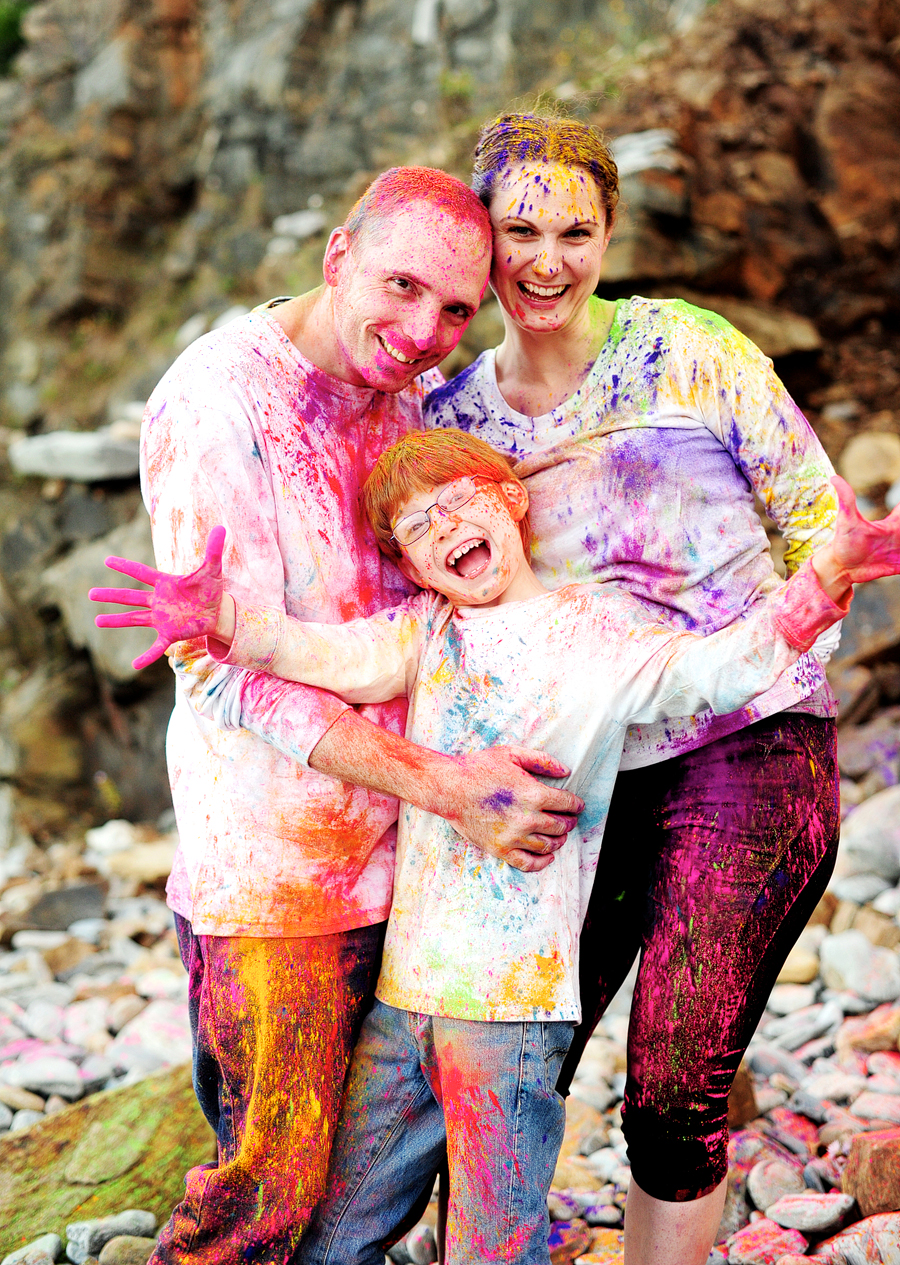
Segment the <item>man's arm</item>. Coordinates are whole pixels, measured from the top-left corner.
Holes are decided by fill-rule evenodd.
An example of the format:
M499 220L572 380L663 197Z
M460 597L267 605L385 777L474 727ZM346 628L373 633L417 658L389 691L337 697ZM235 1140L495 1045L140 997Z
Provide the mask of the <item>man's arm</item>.
M208 658L192 667L204 674L191 691L194 708L224 729L247 728L276 747L283 754L329 776L399 798L445 818L474 845L524 871L538 871L549 865L584 803L569 791L547 786L530 775L563 778L570 771L553 757L518 747L495 747L467 756L450 757L420 746L377 726L347 707L330 725L313 746L309 748L308 697L335 698L321 691L263 673L219 666L210 670ZM191 675L192 665L184 660L179 667L182 680Z

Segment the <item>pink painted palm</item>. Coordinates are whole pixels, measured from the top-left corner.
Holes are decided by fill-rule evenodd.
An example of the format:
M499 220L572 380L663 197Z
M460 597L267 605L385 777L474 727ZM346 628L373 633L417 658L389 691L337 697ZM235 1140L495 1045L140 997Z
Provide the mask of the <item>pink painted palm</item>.
M142 609L113 614L99 614L94 621L99 628L146 627L155 629L158 635L152 646L132 662L135 669L142 669L161 657L172 643L214 634L224 591L222 556L226 530L222 525L211 529L207 542L204 563L190 575L177 576L164 573L138 562L118 557L107 557L106 567L152 586L152 590L92 588L88 595L92 601L120 603L137 606Z

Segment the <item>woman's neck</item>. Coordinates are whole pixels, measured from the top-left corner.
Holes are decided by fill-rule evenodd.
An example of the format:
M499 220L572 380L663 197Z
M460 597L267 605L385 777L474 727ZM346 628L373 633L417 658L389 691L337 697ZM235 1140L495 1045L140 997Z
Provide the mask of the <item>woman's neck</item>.
M615 312L614 302L593 297L579 315L580 319L559 330L544 332L524 331L504 312L505 336L496 353L497 384L506 402L516 411L529 416L540 416L557 407L577 391L592 367L610 332Z

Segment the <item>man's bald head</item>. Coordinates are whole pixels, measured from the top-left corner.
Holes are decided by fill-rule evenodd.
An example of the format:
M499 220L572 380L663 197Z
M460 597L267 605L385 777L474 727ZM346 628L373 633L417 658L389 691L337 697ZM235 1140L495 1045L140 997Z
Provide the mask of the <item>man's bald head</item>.
M491 223L486 209L477 195L459 179L438 169L423 167L396 167L384 172L374 180L350 210L344 225L351 246L362 238L368 241L383 238L396 214L416 203L424 203L449 216L461 224L472 228L491 249Z

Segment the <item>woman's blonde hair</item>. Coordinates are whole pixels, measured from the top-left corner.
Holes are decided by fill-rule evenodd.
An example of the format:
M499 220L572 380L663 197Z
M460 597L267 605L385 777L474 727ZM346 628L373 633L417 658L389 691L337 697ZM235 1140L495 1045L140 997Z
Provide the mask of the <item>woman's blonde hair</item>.
M484 204L489 207L497 180L512 166L522 163L543 162L582 168L591 175L599 191L608 227L614 223L619 194L618 170L612 153L599 131L591 126L571 118L550 116L535 112L511 113L502 113L482 127L475 150L473 162L472 187Z

